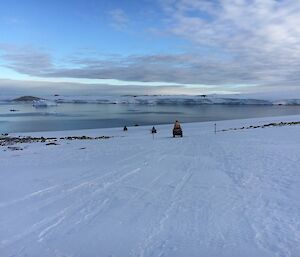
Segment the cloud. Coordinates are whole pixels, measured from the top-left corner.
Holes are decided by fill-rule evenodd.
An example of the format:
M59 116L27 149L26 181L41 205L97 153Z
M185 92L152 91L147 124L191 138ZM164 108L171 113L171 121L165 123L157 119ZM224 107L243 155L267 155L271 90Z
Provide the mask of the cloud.
M106 84L87 83L63 82L36 81L32 80L25 81L16 80L0 79L0 99L7 99L8 96L15 95L35 95L39 96L56 94L67 95L92 95L96 96L111 95L126 95L130 94L147 95L158 95L187 94L199 94L218 93L222 93L222 88L216 86L208 88L206 87L187 87L183 85L179 85L157 86L157 87L141 85L131 85L131 84L119 86L113 86Z
M34 48L30 46L24 46L20 47L20 46L4 44L0 44L0 58L6 62L2 66L12 69L20 73L25 74L40 76L47 71L53 69L53 61L51 56L43 51Z
M190 41L198 51L207 52L214 52L218 55L220 60L226 60L232 71L238 70L236 76L242 78L240 75L244 74L251 80L258 82L269 82L299 80L298 69L300 62L300 16L298 15L300 10L300 2L291 0L284 1L270 0L219 0L215 1L183 0L162 0L162 5L169 18L167 30L172 34Z
M122 30L126 28L128 26L129 22L129 20L125 12L121 9L114 9L109 12L112 27L113 27L118 30Z
M12 69L18 72L34 76L54 78L77 78L100 79L114 79L126 81L155 82L164 82L186 84L211 84L211 85L253 82L252 74L247 74L246 70L242 70L227 63L213 58L204 58L198 54L165 54L145 55L117 56L119 55L93 57L89 56L81 57L83 56L74 57L64 62L64 65L55 65L52 57L47 53L36 50L30 48L2 47L3 54L0 56L6 63L4 66Z
M35 76L55 78L64 78L115 79L125 81L158 82L203 85L219 85L225 88L234 85L260 85L277 87L300 86L300 18L298 14L300 10L300 2L292 0L281 1L275 0L214 0L159 0L164 14L165 28L160 30L187 41L186 51L180 54L160 53L149 55L138 55L122 56L118 55L106 56L93 54L79 55L68 59L63 65L53 58L49 53L28 47L0 47L2 51L0 58L4 61L4 65L18 72ZM122 9L114 9L110 14L113 26L118 29L124 29L128 24L128 18Z

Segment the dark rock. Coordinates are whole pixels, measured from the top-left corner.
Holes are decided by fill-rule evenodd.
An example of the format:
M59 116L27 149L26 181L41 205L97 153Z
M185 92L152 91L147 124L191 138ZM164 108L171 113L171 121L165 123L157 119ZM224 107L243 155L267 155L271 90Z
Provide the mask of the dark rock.
M51 144L55 144L56 141L57 143L57 138L53 137L46 138L44 137L29 137L31 136L23 137L20 136L16 137L9 137L8 134L2 134L2 136L0 136L0 146L6 146L20 143L30 143L39 142L44 143L48 141L52 141ZM93 137L83 136L76 136L72 137L68 136L70 137L61 137L60 140L95 140L108 139L112 137L106 136Z
M58 145L58 144L54 142L51 142L46 144L47 146L54 145Z
M13 99L13 101L22 102L31 102L37 100L41 100L41 98L32 96L24 96L20 97Z
M7 148L12 151L17 151L22 150L24 149L20 147L16 147L10 146Z

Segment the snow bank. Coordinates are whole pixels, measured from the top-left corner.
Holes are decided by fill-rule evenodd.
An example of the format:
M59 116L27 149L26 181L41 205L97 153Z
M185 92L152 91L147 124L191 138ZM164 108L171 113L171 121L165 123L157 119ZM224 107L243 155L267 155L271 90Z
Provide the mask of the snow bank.
M172 125L157 126L158 133L153 138L150 132L151 127L134 127L123 133L121 128L96 130L32 133L23 135L64 137L69 136L115 136L106 140L76 140L72 141L58 140L55 145L48 146L44 143L18 144L23 150L10 150L6 147L0 148L0 252L2 256L157 256L177 257L188 256L252 257L257 256L264 257L283 256L298 257L300 252L300 173L300 126L292 126L230 131L214 134L214 122L183 124L184 138L171 138ZM300 116L253 119L217 122L217 129L225 129L283 121L300 121Z

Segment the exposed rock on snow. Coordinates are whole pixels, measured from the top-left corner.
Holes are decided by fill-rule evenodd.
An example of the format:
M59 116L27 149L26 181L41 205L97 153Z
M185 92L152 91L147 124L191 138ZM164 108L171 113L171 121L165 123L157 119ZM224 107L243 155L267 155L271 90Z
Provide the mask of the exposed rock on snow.
M94 137L84 136L77 136L59 137L61 138L53 137L34 137L30 136L22 137L21 136L17 137L1 136L0 139L0 146L3 146L16 144L31 143L42 142L42 143L51 141L64 140L95 140L108 139L112 137L106 136L98 136Z
M222 131L225 132L223 131L238 130L248 129L265 128L270 127L287 126L300 125L300 121L296 122L287 122L273 123L275 122L271 123L262 125L258 125L254 126L252 125L245 127L235 128L223 129L218 132Z

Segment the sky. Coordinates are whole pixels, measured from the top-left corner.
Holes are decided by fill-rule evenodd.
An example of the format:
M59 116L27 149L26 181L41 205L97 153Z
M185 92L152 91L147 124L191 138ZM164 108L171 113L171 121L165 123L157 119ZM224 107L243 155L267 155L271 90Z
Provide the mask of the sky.
M80 94L107 94L111 93L148 94L206 94L210 93L231 94L274 94L294 96L300 92L300 1L290 0L63 0L23 0L1 0L0 19L0 94L5 94L48 91L50 93L64 92Z

